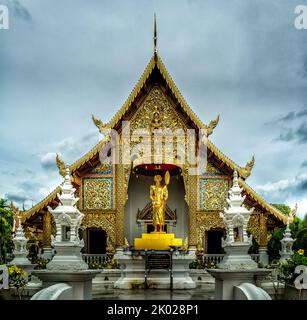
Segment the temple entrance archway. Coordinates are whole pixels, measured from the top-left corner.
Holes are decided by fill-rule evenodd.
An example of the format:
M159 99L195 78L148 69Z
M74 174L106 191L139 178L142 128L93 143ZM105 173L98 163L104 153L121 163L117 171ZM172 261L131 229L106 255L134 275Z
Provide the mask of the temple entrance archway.
M107 243L107 232L100 228L87 228L86 231L86 243L87 253L90 254L104 254L106 253Z
M131 172L128 188L128 200L125 206L125 236L131 245L133 243L135 238L139 238L142 233L149 233L153 228L151 219L150 210L147 210L151 204L150 195L150 186L155 183L153 175L144 175ZM188 235L188 228L189 224L188 219L188 206L185 200L185 188L182 176L179 171L178 174L172 175L168 187L168 195L165 224L165 232L170 233L174 233L176 237L185 239ZM144 212L145 216L140 220L139 214Z

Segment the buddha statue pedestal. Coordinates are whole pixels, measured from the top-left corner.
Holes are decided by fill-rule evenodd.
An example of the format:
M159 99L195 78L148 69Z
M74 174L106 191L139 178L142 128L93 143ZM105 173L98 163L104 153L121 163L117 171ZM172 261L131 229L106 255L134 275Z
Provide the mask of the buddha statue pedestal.
M114 288L119 289L128 289L145 288L145 275L146 257L145 250L124 251L119 248L114 257L121 265L121 276L114 284ZM189 264L196 259L195 251L191 250L188 253L184 254L177 252L173 252L172 259L173 283L173 289L191 289L196 288L196 284L190 276ZM170 289L170 274L168 270L157 269L155 270L151 269L147 276L147 282L148 288L155 289Z
M182 245L182 239L178 238L175 238L175 236L173 233L157 232L153 232L148 234L144 233L143 233L141 238L138 238L134 239L134 248L137 250L169 250L170 247L175 246L181 247Z

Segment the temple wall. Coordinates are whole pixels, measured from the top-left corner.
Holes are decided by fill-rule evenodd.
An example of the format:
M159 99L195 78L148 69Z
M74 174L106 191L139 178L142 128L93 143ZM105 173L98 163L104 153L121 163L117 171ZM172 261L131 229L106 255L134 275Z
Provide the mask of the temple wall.
M137 179L135 174L132 174L130 179L128 191L128 199L125 208L125 236L128 240L130 244L133 244L133 239L141 236L141 229L137 226L136 218L138 209L142 210L147 203L150 202L149 191L150 193L150 187L153 183L153 177L139 176ZM168 187L169 194L169 198L167 202L168 206L174 211L176 208L177 218L177 222L176 227L173 227L172 232L174 232L177 237L183 238L188 237L188 208L184 198L185 194L183 182L182 178L171 177L170 183Z

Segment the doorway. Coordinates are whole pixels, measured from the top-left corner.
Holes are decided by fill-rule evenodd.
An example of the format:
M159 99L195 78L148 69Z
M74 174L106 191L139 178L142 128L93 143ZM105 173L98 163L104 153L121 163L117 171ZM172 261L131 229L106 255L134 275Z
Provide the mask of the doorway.
M211 230L207 232L207 253L210 254L223 254L224 252L223 248L221 246L221 240L224 235L224 234L223 230Z
M107 234L103 229L97 228L88 228L87 231L87 253L92 254L104 254L106 253L107 241Z

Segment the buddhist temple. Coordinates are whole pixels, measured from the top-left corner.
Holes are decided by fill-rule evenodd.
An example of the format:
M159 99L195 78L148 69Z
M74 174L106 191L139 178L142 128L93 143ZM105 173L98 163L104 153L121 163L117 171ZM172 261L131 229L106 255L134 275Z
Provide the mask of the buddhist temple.
M247 231L259 246L259 252L265 255L268 238L268 232L279 226L287 223L287 217L265 200L250 187L246 179L251 175L255 160L254 156L246 165L238 165L228 157L210 141L210 137L219 121L219 115L215 120L207 119L201 120L191 109L169 74L157 50L157 34L155 25L153 54L147 66L127 99L109 122L104 122L93 116L93 123L103 135L101 141L79 159L68 166L78 202L78 209L85 215L78 231L85 243L82 253L101 254L123 247L127 240L130 244L143 233L153 232L153 210L149 192L156 174L164 175L167 170L170 174L170 178L163 231L167 233L174 233L176 238L187 239L189 248L202 247L205 253L221 253L221 239L225 234L225 225L220 213L226 208L234 172L237 172L239 186L243 189L244 205L248 208L254 208L248 224ZM25 212L24 225L27 237L38 242L40 247L47 251L51 249L52 238L56 232L51 210L57 207L59 202L60 185L44 199ZM166 129L171 134L177 131L181 133L182 143L177 143L173 156L169 156L165 147L154 148L154 132ZM203 151L200 146L205 145L206 162L203 168L192 174L190 170L192 165L179 155L192 149L188 147L189 132L194 132L195 144L194 156L200 156ZM61 158L57 157L59 172L64 178L66 166ZM137 148L140 140L146 140L147 149ZM136 133L144 130L149 133L145 139L144 134ZM111 137L114 132L118 133L115 140ZM132 152L127 156L127 144ZM207 132L203 137L202 131Z

